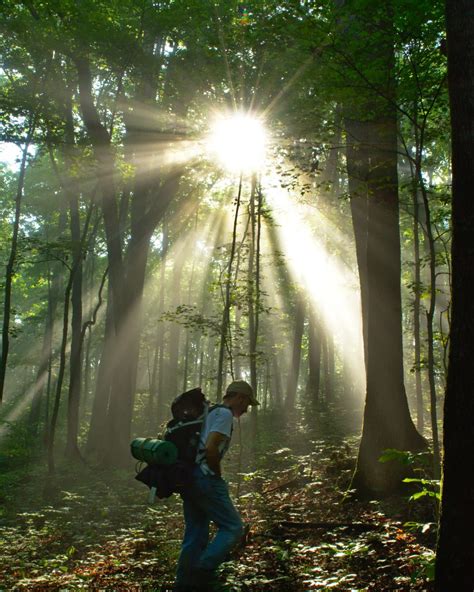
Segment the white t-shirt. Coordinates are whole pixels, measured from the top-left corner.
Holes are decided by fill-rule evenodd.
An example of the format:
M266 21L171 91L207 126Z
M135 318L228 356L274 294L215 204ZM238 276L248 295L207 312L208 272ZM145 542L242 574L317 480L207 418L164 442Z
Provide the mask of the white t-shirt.
M226 407L217 407L209 412L202 428L201 432L199 448L200 451L205 450L206 444L208 437L211 432L217 432L226 436L225 440L219 444L219 450L221 460L229 447L233 426L233 415L231 410ZM206 461L204 452L198 454L197 461L201 468L204 474L211 475L215 474L208 466Z

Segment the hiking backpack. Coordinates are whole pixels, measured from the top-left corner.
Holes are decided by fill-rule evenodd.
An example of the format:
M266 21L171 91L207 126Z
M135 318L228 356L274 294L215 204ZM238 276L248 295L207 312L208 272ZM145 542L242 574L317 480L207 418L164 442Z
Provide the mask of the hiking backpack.
M136 479L146 484L151 490L151 501L156 496L160 498L168 497L174 493L183 493L190 485L192 481L192 474L198 451L202 427L209 412L222 405L210 405L199 387L182 394L175 398L171 405L172 419L168 421L162 440L173 443L177 450L177 461L171 464L163 465L151 462L136 475Z
M168 422L163 436L163 440L171 442L176 446L178 454L178 460L189 463L194 463L197 455L201 431L206 416L209 408L204 395L200 388L195 388L176 397L171 406L171 409L173 418Z

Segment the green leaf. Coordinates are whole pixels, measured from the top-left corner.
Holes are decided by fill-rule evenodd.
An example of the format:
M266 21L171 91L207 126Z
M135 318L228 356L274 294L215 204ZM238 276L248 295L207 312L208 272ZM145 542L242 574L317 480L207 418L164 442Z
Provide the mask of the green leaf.
M385 449L381 455L378 460L383 463L391 461L398 461L404 464L411 464L412 460L411 461L411 456L408 452L395 449Z

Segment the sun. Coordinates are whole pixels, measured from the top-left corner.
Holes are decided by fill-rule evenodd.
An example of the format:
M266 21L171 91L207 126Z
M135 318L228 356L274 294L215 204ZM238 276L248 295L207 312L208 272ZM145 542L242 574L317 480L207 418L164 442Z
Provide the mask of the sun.
M216 158L223 167L232 172L244 173L249 172L255 172L262 167L265 159L265 152L267 140L267 134L262 120L255 116L241 113L232 114L218 117L213 123L208 141L211 154Z

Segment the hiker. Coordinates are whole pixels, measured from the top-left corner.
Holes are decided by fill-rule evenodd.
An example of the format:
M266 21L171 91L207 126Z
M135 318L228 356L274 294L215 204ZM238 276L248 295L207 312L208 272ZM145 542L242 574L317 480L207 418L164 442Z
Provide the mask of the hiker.
M233 418L240 418L251 407L259 404L254 395L252 387L245 381L239 380L231 383L227 388L222 404L210 410L202 427L192 486L182 495L185 524L185 531L177 568L175 590L182 592L196 590L209 592L219 589L216 574L217 567L225 561L230 551L239 541L243 533L243 522L229 495L228 486L221 474L221 461L229 446L232 433ZM217 533L209 543L209 525L212 520L217 527Z

